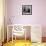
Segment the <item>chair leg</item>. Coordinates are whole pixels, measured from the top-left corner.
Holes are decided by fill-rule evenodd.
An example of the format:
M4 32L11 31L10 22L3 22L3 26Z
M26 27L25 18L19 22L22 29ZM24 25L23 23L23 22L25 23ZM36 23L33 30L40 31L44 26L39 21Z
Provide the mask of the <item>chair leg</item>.
M15 43L16 41L16 35L15 37Z

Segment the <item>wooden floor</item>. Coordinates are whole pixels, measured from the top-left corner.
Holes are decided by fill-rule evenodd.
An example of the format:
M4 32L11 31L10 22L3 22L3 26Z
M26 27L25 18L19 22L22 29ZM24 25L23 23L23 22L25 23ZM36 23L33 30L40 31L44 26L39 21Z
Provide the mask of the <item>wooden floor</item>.
M11 41L7 43L6 43L2 46L31 46L31 42L29 41L20 40L16 40L16 41L11 42L13 41Z
M12 41L14 42L11 41L7 43L6 43L2 46L46 46L46 43L31 43L30 41L18 40L14 41L16 40Z

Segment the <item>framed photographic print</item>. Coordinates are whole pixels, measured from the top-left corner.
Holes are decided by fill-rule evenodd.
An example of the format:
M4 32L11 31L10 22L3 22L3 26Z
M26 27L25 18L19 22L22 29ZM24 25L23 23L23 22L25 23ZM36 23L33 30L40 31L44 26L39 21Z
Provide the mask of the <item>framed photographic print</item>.
M22 5L22 15L32 15L32 5Z

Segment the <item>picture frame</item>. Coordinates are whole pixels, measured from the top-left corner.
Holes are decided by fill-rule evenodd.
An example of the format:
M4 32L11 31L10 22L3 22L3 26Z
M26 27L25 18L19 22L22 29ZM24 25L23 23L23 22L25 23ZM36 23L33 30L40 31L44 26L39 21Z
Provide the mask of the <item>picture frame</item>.
M32 5L22 5L22 15L32 15Z

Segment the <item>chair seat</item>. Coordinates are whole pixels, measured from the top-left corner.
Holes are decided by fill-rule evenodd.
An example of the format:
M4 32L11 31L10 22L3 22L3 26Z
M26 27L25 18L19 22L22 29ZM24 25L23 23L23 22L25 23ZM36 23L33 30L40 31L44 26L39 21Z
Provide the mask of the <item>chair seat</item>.
M24 35L24 31L13 31L13 35L20 36Z

